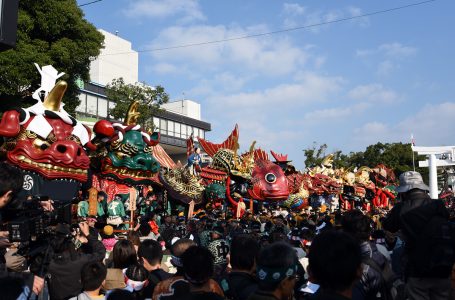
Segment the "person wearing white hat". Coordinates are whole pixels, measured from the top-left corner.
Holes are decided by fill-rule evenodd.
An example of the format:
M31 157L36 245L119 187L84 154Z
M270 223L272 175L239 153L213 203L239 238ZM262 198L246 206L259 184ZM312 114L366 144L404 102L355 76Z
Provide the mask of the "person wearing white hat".
M407 171L400 175L400 184L397 190L399 200L382 223L384 229L393 233L401 231L405 242L404 259L404 265L407 294L410 300L417 299L448 299L450 288L450 277L452 266L455 262L454 235L454 229L449 222L449 213L441 200L432 200L428 194L430 188L424 183L420 173L413 171Z

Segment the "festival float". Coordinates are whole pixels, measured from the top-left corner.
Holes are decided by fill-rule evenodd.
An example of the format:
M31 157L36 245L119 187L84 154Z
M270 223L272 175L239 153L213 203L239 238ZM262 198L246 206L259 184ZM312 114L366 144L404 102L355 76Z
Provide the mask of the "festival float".
M160 174L160 179L166 189L172 197L186 204L204 204L208 209L218 208L227 202L238 216L243 214L246 209L246 202L251 209L254 203L277 203L288 198L289 192L287 181L283 170L277 165L270 161L267 154L262 149L254 149L254 142L247 153L238 154L239 144L238 145L239 132L237 124L234 129L226 140L218 145L198 137L199 146L213 159L209 165L204 167L187 165L182 167L169 170ZM190 158L194 147L191 137L188 143L188 153ZM190 163L194 160L190 159Z
M176 165L159 144L160 135L138 125L138 102L131 103L123 122L98 121L93 128L95 135L93 140L91 130L64 110L62 100L67 85L64 81L54 82L63 75L51 66L40 68L36 65L42 77L41 86L31 95L37 102L29 108L19 108L4 112L0 125L0 136L4 139L0 149L3 158L11 164L21 169L24 174L24 189L28 195L46 195L55 200L70 202L81 188L82 183L89 183L88 199L79 199L79 213L81 217L93 216L104 217L109 224L117 225L135 220L136 199L145 199L149 194L151 200L166 202L167 198L187 206L193 211L195 207L213 210L230 207L239 218L248 207L252 210L259 205L272 206L281 205L295 211L311 207L333 210L337 208L348 210L358 207L367 210L374 208L387 208L395 198L394 187L396 179L392 170L381 164L373 168L363 167L354 169L333 168L333 155L326 156L320 165L308 168L303 172L296 170L287 156L271 151L274 162L264 150L255 148L255 141L246 153L239 154L239 130L237 125L225 141L217 144L198 137L199 147L195 147L192 135L187 141L188 165ZM210 164L202 167L200 155L201 148L212 159ZM99 192L106 192L106 198L98 197ZM44 93L43 101L40 93Z
M130 105L123 123L100 120L94 126L95 137L92 143L97 149L90 153L92 169L94 173L92 177L92 188L99 192L104 191L107 195L107 223L118 226L128 219L133 222L137 206L136 199L144 198L153 193L156 201L158 196L163 197L162 185L157 177L161 167L174 168L174 163L159 144L160 133L153 133L148 130L143 130L137 122L139 115L137 108L139 103L135 101Z
M18 108L4 112L0 124L0 136L4 139L0 149L3 158L12 165L22 170L24 177L23 189L26 195L33 196L45 195L56 201L67 203L73 199L83 183L87 181L90 164L90 160L84 148L89 149L95 149L91 142L91 130L66 112L62 100L68 84L64 81L54 82L65 73L58 73L56 69L51 66L45 66L41 69L35 64L41 75L41 86L31 95L37 102L29 108ZM44 100L41 99L40 93L44 93Z

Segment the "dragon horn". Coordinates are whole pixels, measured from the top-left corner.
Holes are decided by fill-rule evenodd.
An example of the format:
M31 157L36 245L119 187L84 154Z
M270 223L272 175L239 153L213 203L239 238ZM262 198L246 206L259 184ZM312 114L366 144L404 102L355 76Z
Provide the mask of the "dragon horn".
M44 100L43 105L47 110L54 111L58 111L60 110L61 102L67 88L67 83L64 81L59 81L53 88Z
M124 124L127 125L132 125L137 124L137 120L140 115L140 112L138 111L139 101L133 101L130 105L128 109L127 114L125 118Z
M249 153L253 153L254 151L255 146L256 142L257 141L253 141L250 147L249 152Z

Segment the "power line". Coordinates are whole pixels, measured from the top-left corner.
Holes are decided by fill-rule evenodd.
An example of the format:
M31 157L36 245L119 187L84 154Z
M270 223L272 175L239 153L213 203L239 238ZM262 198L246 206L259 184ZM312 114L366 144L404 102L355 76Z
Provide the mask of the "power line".
M140 53L149 52L153 52L169 50L183 48L206 45L214 44L258 37L277 34L287 32L300 30L307 29L324 25L342 22L365 17L386 13L403 9L411 7L417 6L437 1L438 0L428 0L422 1L388 9L376 11L355 16L347 17L334 20L330 21L326 21L302 26L267 32L224 39L194 43L173 46L141 50L135 51ZM128 52L123 52L104 54L99 56L116 55L127 54L131 53L135 53L133 50Z
M101 0L95 0L90 2L89 2L81 4L81 5L78 6L81 7L85 6L99 2L103 1Z

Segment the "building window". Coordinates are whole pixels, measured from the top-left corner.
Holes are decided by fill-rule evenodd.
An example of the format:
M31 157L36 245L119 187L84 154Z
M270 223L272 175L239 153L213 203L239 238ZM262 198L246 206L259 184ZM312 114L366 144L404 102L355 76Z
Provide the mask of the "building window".
M168 135L173 136L174 136L174 123L173 121L169 121L168 119L167 124Z
M97 114L99 117L106 118L108 114L108 101L106 99L98 98L98 112Z
M92 95L87 94L87 111L86 111L88 114L95 115L96 117L97 113L97 97L96 97Z
M167 124L166 120L162 119L160 119L160 133L165 134L167 134Z
M187 133L188 137L192 135L191 134L193 133L193 128L191 126L187 126Z
M181 124L181 138L186 138L184 139L188 138L187 131L187 125L185 124Z
M199 137L203 139L205 139L205 131L201 129L199 131Z
M86 113L86 98L87 94L83 93L79 94L80 103L78 107L76 109L77 112Z
M175 137L176 137L180 138L181 136L181 124L176 122L174 125L174 127Z

